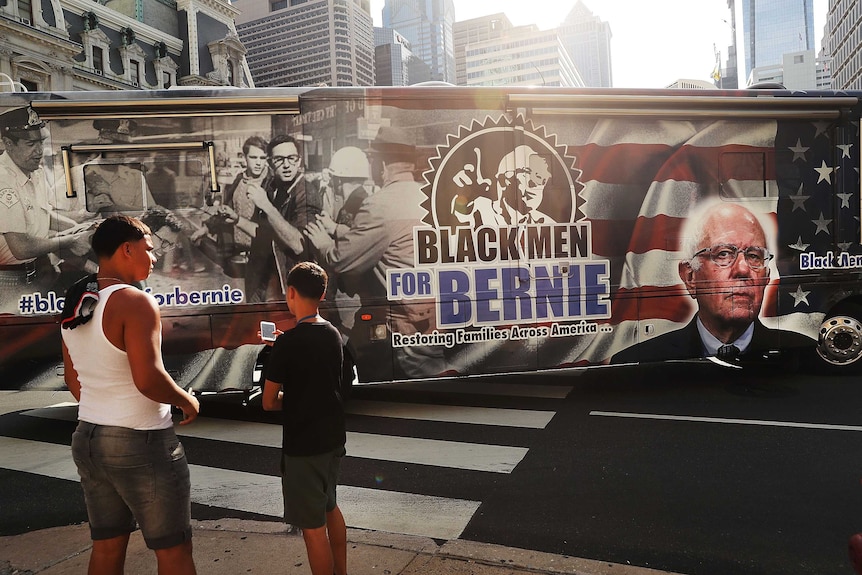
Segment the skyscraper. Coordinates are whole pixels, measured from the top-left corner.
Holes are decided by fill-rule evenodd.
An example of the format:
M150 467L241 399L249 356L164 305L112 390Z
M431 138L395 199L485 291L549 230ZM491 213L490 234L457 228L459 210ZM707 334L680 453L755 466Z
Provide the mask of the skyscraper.
M547 86L584 87L584 84L571 58L560 40L557 29L542 31L535 25L516 27L499 36L468 44L465 57L466 86Z
M610 25L591 12L582 1L578 1L559 28L559 35L564 45L571 56L586 86L591 87L612 87L611 39L612 35Z
M739 76L737 56L736 21L736 14L734 4L735 0L727 0L727 4L729 11L729 20L724 20L728 25L731 38L731 43L728 47L724 68L719 70L720 76L716 82L716 87L724 89L737 89L739 86Z
M469 45L504 36L515 27L503 13L498 13L492 15L456 22L454 30L454 41L456 65L456 85L467 86L466 53Z
M745 66L746 78L754 67L780 64L785 53L797 52L815 49L815 42L813 8L813 0L734 0L734 6L741 6L743 27Z
M375 64L376 86L405 86L430 81L430 69L425 62L411 52L409 41L396 31L388 28L374 27L375 55Z
M394 29L410 42L413 52L423 60L430 67L433 80L456 83L456 70L453 38L455 19L454 0L386 0L382 14L384 27Z
M824 43L826 52L831 59L832 87L836 89L847 90L862 90L862 14L858 0L830 0Z
M331 86L369 86L374 84L374 62L373 27L368 0L235 0L232 5L242 11L236 20L238 34L248 51L246 57L257 86L311 86L323 84Z

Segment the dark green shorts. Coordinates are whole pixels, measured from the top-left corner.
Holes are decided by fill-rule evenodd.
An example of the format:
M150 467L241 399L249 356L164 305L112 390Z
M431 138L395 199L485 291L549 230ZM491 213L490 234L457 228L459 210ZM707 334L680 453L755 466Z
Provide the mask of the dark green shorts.
M332 511L337 505L336 490L341 460L346 453L343 445L330 452L312 456L293 456L283 455L281 464L282 478L282 488L284 500L284 522L305 529L313 529L326 526L326 513Z

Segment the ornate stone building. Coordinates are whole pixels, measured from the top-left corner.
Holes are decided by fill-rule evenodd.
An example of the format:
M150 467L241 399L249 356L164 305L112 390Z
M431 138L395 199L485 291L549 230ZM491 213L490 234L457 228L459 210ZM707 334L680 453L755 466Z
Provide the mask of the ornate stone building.
M246 61L246 50L237 35L234 20L239 12L226 0L6 0L0 3L0 71L30 91L153 89L174 86L221 86L254 87Z

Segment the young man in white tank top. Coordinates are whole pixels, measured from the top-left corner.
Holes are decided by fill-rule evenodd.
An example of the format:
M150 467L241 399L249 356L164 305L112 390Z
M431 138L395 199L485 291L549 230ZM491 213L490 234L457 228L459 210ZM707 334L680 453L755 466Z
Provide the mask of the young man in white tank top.
M158 305L153 297L133 286L148 277L156 260L148 226L133 217L115 216L104 220L93 235L92 246L100 264L98 273L83 280L68 292L62 332L66 384L79 403L79 423L72 439L72 450L83 488L93 542L88 574L93 575L122 575L130 534L139 526L147 546L155 551L159 575L194 575L190 520L190 485L187 459L172 427L171 404L183 410L182 426L196 419L200 403L176 384L164 368L161 352L161 325Z

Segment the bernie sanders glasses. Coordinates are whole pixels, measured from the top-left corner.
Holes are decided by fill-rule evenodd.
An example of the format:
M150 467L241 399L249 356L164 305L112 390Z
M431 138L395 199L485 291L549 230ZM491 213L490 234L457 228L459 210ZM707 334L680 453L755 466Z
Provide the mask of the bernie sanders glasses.
M695 253L693 257L697 257L702 256L707 257L720 268L725 268L735 264L740 253L743 253L747 266L754 270L762 270L774 256L770 254L768 249L764 247L753 246L743 249L731 244L722 244L704 248Z

